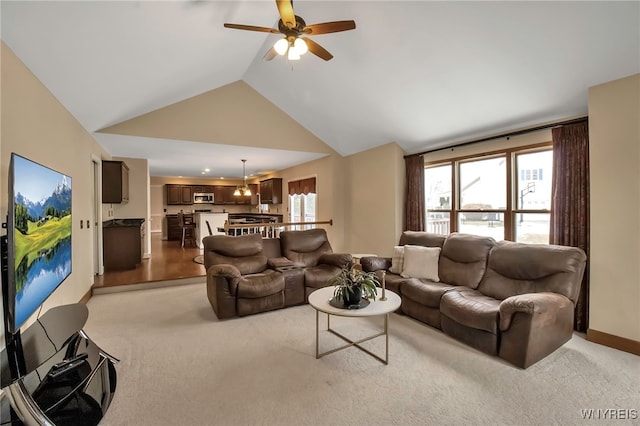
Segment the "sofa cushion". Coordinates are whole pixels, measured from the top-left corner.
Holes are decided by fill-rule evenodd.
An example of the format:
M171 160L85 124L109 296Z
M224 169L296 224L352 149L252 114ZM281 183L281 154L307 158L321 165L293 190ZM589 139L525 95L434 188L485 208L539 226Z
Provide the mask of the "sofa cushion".
M445 283L433 282L433 281L411 278L406 280L402 285L402 297L415 301L421 305L433 308L439 308L441 301L441 297L448 291L456 287Z
M435 282L439 282L438 267L438 262L441 249L438 247L429 247L406 245L404 251L404 255L403 268L401 276L405 278L422 278L431 280Z
M404 246L394 246L391 262L391 266L388 271L395 274L401 274L403 269L404 250Z
M471 289L464 287L458 287L445 293L441 299L440 309L441 313L457 323L470 328L482 330L494 334L498 333L500 301L485 295L476 290Z
M317 228L303 231L284 231L280 233L280 238L282 254L291 260L298 266L316 266L322 254L333 252L324 229Z
M328 286L331 279L339 274L342 268L327 264L321 264L319 265L305 268L304 273L304 279L305 287L320 288Z
M203 239L204 247L205 268L207 269L213 265L228 264L235 266L243 276L244 275L263 272L268 267L267 256L263 254L263 241L260 234L248 234L240 236L230 236L222 235L208 236Z
M439 276L441 281L458 286L465 286L473 289L477 288L486 270L489 253L495 242L494 238L468 234L452 233L445 241L440 255L439 266Z
M398 245L402 246L407 245L417 245L427 247L442 247L447 237L443 235L435 234L422 231L404 231L401 236Z
M285 283L283 274L272 270L267 270L263 273L259 274L247 275L238 283L237 294L238 297L251 299L264 297L281 292L284 294L284 285Z
M528 293L548 292L561 294L568 298L575 304L580 288L586 260L586 256L583 250L573 247L538 244L527 244L505 241L497 242L490 253L487 270L478 288L483 294L502 300L512 296Z

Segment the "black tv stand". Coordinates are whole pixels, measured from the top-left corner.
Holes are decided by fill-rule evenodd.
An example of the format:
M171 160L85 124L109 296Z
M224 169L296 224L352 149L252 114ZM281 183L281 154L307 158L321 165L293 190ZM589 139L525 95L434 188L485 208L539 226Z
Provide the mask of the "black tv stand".
M118 360L100 349L82 330L88 317L88 311L84 303L53 307L24 331L18 341L21 347L24 360L24 370L17 376L10 369L9 361L12 356L5 347L0 356L2 393L0 397L0 425L12 424L73 425L96 425L107 411L116 389L117 375L114 365Z

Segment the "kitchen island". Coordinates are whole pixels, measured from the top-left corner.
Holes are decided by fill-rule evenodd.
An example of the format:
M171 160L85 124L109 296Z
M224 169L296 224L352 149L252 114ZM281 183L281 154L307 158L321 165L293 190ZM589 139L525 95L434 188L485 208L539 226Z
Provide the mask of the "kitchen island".
M211 235L224 235L224 232L220 232L219 228L224 228L225 223L229 220L229 213L200 212L194 213L194 221L196 225L196 244L200 250L204 248L202 241L202 239L210 234L207 224L208 223L211 231Z

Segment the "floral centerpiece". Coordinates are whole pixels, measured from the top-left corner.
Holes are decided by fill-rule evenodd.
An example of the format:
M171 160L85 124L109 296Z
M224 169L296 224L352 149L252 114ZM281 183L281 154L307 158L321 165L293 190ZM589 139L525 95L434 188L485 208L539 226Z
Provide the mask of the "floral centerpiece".
M334 295L334 300L343 302L345 307L354 305L358 305L363 298L369 300L374 301L377 295L377 287L381 284L374 272L365 272L359 267L350 262L344 266L339 275L330 280L330 284L335 286Z

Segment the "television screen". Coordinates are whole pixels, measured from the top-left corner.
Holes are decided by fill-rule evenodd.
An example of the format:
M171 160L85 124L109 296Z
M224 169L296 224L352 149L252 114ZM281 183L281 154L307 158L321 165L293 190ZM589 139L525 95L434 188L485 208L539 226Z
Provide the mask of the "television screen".
M9 259L13 261L13 270L9 271L9 285L14 285L10 293L14 293L12 310L13 317L12 332L17 331L24 323L71 273L72 259L71 240L72 220L71 222L72 192L71 178L63 174L13 153L11 163L9 180L10 212L8 236Z

